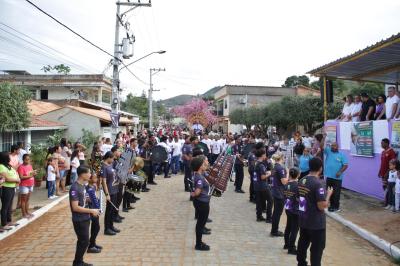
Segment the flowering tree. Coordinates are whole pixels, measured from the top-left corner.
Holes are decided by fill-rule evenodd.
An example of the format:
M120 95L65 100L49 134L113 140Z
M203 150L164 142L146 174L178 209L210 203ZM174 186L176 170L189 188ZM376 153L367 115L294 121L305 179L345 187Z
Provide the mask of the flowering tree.
M202 99L194 98L188 103L182 106L179 106L172 109L172 112L176 115L185 119L191 124L198 122L204 127L211 125L216 122L216 116L211 112L209 108L210 103L205 101Z

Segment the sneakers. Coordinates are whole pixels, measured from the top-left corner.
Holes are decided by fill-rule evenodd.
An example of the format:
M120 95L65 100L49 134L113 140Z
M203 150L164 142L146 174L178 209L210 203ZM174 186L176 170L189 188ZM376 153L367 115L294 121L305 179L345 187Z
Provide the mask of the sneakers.
M257 222L267 221L266 220L265 218L261 216L262 217L257 217Z
M200 245L196 245L195 248L195 250L202 251L208 251L210 250L210 246L206 245L208 244L202 243Z
M284 233L280 231L276 232L272 233L271 231L270 236L273 237L283 237L284 235Z
M101 249L96 248L98 247L92 246L94 247L91 247L87 249L87 253L100 253L101 251Z
M293 248L288 250L288 254L293 255L297 255L297 251L296 248Z
M266 223L272 223L272 219L271 218L267 218L266 221Z
M47 198L50 199L55 199L59 197L55 195L54 195L51 196Z
M112 231L114 230L108 229L104 231L104 235L107 235L112 236L116 235L116 232Z
M388 205L384 208L387 210L391 209L392 208L394 207L392 205Z

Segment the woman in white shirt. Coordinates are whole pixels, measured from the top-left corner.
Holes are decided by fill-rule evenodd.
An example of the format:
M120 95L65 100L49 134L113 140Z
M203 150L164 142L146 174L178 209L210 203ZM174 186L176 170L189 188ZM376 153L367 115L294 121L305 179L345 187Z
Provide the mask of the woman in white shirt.
M360 121L360 117L362 106L362 104L361 99L359 95L356 95L354 99L355 99L351 113L351 121L355 122L359 122Z
M77 169L80 165L79 154L79 150L74 150L74 151L71 156L71 184L72 184L76 181L78 176L77 173Z
M347 122L351 120L351 113L354 106L353 101L353 96L351 95L347 95L345 98L345 103L343 107L342 112L338 119L342 121Z

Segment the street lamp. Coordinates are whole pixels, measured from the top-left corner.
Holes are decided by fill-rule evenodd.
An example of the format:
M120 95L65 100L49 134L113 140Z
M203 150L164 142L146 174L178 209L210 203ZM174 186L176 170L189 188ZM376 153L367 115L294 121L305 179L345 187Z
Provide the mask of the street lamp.
M154 51L134 61L128 64L123 66L123 67L119 69L119 73L122 70L135 63L153 54L163 54L167 52L165 50L161 50L159 51Z

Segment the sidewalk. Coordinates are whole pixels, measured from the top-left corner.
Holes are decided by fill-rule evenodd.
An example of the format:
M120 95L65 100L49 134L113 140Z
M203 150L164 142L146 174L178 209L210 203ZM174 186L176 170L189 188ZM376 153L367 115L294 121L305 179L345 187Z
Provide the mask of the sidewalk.
M399 228L400 222L400 213L393 213L392 211L386 210L381 206L381 201L377 199L370 197L348 190L342 190L341 201L341 212L337 213L345 219L348 220L366 230L385 240L390 243L400 241L400 232ZM395 246L400 247L399 242Z
M42 180L42 184L40 188L34 187L33 192L30 197L30 212L33 212L43 207L44 207L50 203L55 200L49 200L47 196L46 182ZM13 207L13 221L21 220L22 216L21 211L20 209L16 209L18 197L18 191L17 191L14 198ZM67 193L62 193L62 195L69 194Z

